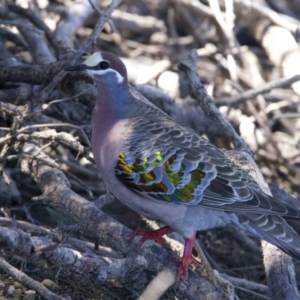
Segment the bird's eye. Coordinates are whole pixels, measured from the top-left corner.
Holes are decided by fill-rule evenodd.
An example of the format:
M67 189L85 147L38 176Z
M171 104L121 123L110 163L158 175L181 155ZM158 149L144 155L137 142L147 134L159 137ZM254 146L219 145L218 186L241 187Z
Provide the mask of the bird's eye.
M101 61L98 65L101 70L105 70L109 68L109 62L105 61Z

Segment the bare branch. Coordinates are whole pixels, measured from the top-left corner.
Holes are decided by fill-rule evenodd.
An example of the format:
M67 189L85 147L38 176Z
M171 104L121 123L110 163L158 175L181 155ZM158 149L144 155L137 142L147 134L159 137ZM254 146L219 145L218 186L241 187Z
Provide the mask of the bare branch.
M99 20L95 26L92 33L80 47L73 58L69 63L69 65L73 65L73 64L77 63L82 56L85 51L94 43L96 39L104 27L105 24L113 11L119 4L122 0L112 0L110 5L103 13L99 18ZM34 106L38 107L46 100L48 96L53 90L62 80L67 74L66 72L62 71L57 74L47 86L39 95L34 102Z
M178 67L181 71L185 72L189 80L189 83L191 94L197 101L208 117L215 121L224 132L225 135L233 142L234 148L240 151L252 154L245 142L241 139L232 126L221 114L214 104L212 99L207 93L204 87L199 78L198 73L198 64L199 58L196 50L192 50L188 58L180 63Z
M61 297L51 292L42 284L34 280L22 272L12 266L3 259L5 258L0 257L0 269L7 274L11 276L16 280L26 286L32 289L37 291L40 295L47 299L52 300L66 300L70 298L67 298Z
M272 89L277 88L283 88L288 87L292 84L300 80L300 75L296 75L289 78L285 79L276 80L268 83L261 87L246 91L241 95L237 97L233 98L227 98L215 99L215 103L217 106L226 105L237 105L241 103L245 102L250 99L255 99L256 96L270 92Z

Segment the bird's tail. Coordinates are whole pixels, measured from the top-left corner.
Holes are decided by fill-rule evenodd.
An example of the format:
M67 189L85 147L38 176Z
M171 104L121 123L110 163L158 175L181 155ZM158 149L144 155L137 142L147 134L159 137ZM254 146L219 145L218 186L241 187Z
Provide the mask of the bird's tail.
M231 215L232 223L243 229L276 246L289 255L300 262L300 237L294 230L282 217L270 215L250 214L245 215L243 214L239 214L237 215Z

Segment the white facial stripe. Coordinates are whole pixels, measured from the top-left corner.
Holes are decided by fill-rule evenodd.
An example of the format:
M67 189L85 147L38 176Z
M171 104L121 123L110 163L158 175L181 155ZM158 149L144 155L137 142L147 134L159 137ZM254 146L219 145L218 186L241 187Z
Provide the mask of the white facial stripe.
M100 75L106 74L106 73L110 72L115 74L118 82L119 83L123 82L124 78L120 73L115 70L108 68L110 69L102 70L87 70L87 72L92 78L93 76L93 74Z
M100 52L97 52L93 54L88 57L83 63L84 64L90 67L96 66L97 64L103 60L102 56Z

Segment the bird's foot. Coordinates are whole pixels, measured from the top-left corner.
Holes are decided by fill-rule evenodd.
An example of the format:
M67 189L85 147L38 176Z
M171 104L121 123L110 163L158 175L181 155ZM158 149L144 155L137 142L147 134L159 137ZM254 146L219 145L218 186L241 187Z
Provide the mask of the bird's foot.
M128 235L128 238L129 240L138 235L141 235L142 237L139 243L139 245L142 245L145 241L150 240L155 240L158 244L162 245L162 239L163 235L171 233L173 231L168 225L157 230L152 231L148 231L142 228L138 228Z
M183 274L184 279L187 280L188 278L188 268L190 263L193 263L200 267L203 267L203 264L192 256L188 257L183 257L182 260L175 259L177 260L175 261L178 266L178 268L176 276L175 283L178 284L181 277Z
M183 274L184 279L187 280L188 278L188 267L190 263L193 263L200 267L203 267L202 263L196 259L192 256L192 251L196 233L195 233L193 237L188 239L186 239L184 251L184 253L181 261L180 262L177 258L176 263L178 264L178 268L175 281L175 284L178 284L181 277Z

